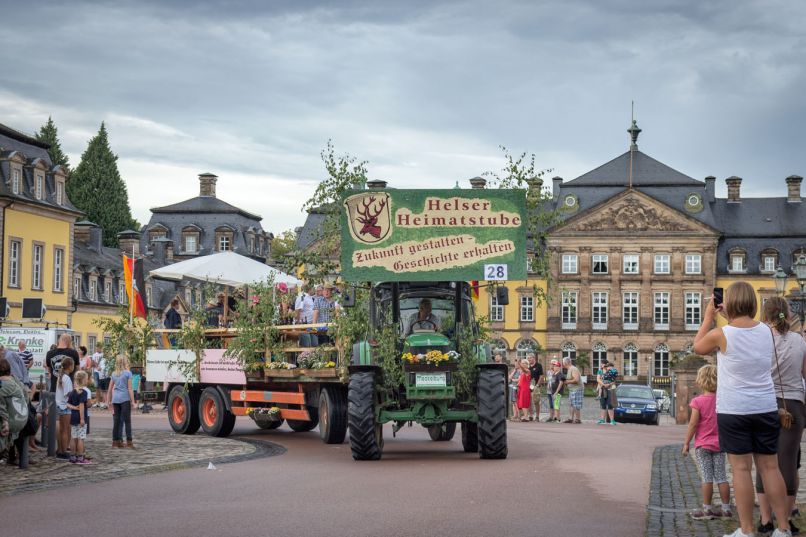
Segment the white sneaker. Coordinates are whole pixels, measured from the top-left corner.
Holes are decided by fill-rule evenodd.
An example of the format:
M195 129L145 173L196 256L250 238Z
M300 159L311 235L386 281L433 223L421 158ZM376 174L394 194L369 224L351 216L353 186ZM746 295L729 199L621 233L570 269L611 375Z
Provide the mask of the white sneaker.
M772 533L772 537L792 537L792 534L790 530L786 530L774 529L776 530Z
M741 531L741 528L737 528L733 533L724 535L723 537L755 537L755 533L746 534Z

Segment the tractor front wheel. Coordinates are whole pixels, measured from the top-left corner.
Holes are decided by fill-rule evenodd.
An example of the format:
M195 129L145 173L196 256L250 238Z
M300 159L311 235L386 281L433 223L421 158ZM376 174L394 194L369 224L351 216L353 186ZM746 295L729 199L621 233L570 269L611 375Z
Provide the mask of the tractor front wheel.
M429 426L428 430L430 438L434 441L450 441L454 436L456 428L456 422L445 422L441 424Z
M478 409L478 439L480 458L485 459L505 459L508 453L506 425L507 410L506 393L506 376L504 372L498 369L488 368L482 368L479 373L477 393Z
M377 422L375 414L375 372L359 372L351 375L348 390L348 423L352 455L355 460L379 460L382 454L383 442L382 425Z
M476 423L467 421L469 422L462 422L461 427L462 443L464 452L471 453L478 453L479 449L478 438L478 427Z

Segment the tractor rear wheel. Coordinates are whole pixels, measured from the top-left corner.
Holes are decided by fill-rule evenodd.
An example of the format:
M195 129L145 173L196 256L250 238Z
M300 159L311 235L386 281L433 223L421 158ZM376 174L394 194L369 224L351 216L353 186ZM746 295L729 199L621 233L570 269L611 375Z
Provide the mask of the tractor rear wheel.
M348 423L352 455L355 460L379 460L382 454L383 444L382 426L378 424L375 415L375 372L357 372L350 377L348 392Z
M476 423L467 421L469 422L462 422L461 427L462 443L464 451L470 453L478 453L479 449L478 438L478 427Z
M488 368L482 368L479 373L477 393L478 409L478 438L480 458L485 459L505 459L508 455L506 424L507 411L506 392L506 377L504 372L498 369Z
M428 430L430 438L434 441L451 441L454 435L456 428L456 422L445 422L441 424L429 426Z
M322 441L328 444L340 444L344 442L347 430L347 403L346 394L342 388L326 386L322 388L319 399L319 430Z
M191 435L196 433L200 426L198 407L199 399L199 393L194 390L186 390L184 386L180 385L176 385L170 390L168 398L168 410L169 424L174 431L181 434Z

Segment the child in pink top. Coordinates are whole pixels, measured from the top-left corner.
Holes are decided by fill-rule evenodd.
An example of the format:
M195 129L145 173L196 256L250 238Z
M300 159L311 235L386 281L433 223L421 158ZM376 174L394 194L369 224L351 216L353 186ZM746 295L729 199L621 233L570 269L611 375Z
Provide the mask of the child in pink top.
M726 473L726 455L720 450L717 422L716 407L717 369L715 365L705 365L698 370L696 383L703 393L690 402L691 412L690 419L682 451L683 457L688 455L690 442L695 436L695 456L702 481L703 504L701 509L697 509L690 514L694 520L708 520L720 517L732 517L732 511L730 507L730 490ZM722 503L721 508L712 508L713 483L717 483Z

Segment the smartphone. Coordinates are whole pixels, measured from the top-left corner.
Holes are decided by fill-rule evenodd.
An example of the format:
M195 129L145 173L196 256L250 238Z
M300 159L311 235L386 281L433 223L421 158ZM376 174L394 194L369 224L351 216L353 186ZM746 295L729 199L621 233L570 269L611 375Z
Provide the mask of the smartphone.
M721 306L723 302L724 293L724 289L719 287L713 288L713 297L714 307L717 308Z

